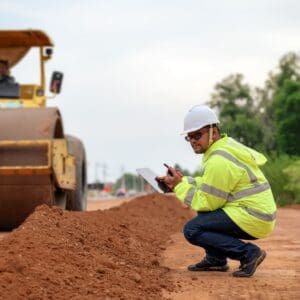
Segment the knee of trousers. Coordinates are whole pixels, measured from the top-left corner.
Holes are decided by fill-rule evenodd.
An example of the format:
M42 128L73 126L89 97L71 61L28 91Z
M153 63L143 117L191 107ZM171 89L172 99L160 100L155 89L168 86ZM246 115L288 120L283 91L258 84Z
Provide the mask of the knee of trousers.
M189 241L191 244L195 244L196 243L196 239L199 238L199 237L202 233L203 232L199 226L195 227L191 222L187 222L189 223L186 223L183 229L183 232L184 236L188 242Z

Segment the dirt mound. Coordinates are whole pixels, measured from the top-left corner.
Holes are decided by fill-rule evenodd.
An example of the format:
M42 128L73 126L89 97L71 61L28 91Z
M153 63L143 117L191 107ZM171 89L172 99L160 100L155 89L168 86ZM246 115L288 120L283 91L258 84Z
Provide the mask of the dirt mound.
M168 269L160 265L160 254L165 248L170 235L181 229L183 224L190 216L190 212L181 206L178 200L169 196L154 194L148 196L140 197L119 207L104 211L98 211L81 213L63 211L57 208L50 208L44 205L37 208L35 212L16 230L3 239L0 243L0 294L2 299L132 299L154 299L161 298L163 289L171 291L175 287L168 277Z

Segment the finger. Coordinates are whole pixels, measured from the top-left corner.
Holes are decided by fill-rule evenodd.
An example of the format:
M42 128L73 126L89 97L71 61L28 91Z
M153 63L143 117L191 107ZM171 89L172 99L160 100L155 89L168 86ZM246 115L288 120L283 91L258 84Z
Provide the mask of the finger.
M176 171L173 167L169 166L167 174L171 176L175 176L176 175Z
M183 177L184 175L178 170L176 170L176 172L179 176Z

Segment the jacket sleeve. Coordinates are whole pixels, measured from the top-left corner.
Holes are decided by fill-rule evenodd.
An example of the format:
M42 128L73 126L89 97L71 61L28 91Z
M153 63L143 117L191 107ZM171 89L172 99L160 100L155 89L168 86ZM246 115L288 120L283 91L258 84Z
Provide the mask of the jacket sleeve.
M218 155L214 155L207 160L203 176L194 178L190 177L184 177L180 183L175 188L175 192L180 201L191 207L193 209L197 211L212 211L224 206L230 193L234 188L240 179L243 173L243 170L235 165L231 162Z

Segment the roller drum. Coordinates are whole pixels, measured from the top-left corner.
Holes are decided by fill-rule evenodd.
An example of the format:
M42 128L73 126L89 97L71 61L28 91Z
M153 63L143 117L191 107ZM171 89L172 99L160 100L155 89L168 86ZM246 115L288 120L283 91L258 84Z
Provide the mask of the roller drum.
M5 230L14 228L20 225L33 210L37 206L41 204L53 205L55 201L55 197L56 189L54 183L53 175L51 174L11 175L0 174L0 229ZM54 108L30 108L26 109L0 109L0 141L49 140L57 138L64 138L62 122L58 109ZM10 149L7 155L3 152L1 152L0 164L6 165L8 161L12 161L21 166L25 166L33 161L41 162L45 158L37 156L43 155L42 151L37 151L34 145L31 150L29 145L24 151L16 149Z

